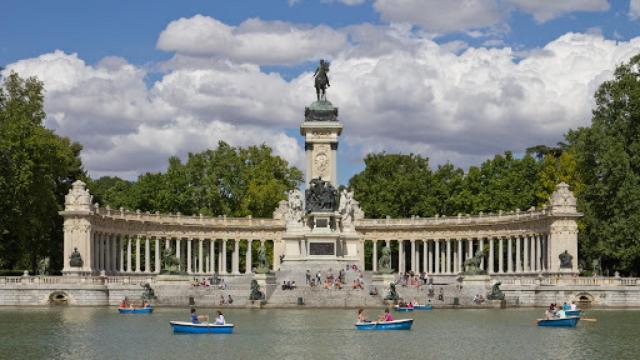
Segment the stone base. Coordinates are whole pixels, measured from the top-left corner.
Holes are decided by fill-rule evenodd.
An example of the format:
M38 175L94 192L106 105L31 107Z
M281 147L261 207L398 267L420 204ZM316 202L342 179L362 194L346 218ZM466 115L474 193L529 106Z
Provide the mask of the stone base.
M63 276L71 276L76 277L83 276L87 276L91 275L91 272L81 270L83 269L81 268L72 268L69 270L63 271Z
M382 287L384 288L389 286L390 283L395 281L395 276L393 273L389 274L379 273L374 273L371 277L371 281L373 286ZM378 289L379 292L382 289Z
M172 275L163 274L155 276L155 281L160 283L163 284L169 285L190 283L192 281L193 277L188 275Z
M253 274L253 279L257 281L258 285L264 290L266 289L266 286L273 285L277 284L276 283L276 275L271 273L268 273L264 274Z

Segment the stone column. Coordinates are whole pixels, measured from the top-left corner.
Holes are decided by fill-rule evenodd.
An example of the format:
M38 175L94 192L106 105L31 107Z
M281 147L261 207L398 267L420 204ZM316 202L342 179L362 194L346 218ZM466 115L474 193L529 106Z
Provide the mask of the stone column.
M111 252L110 235L108 234L104 234L105 257L105 265L104 269L106 273L110 273L111 269Z
M187 273L190 274L192 273L192 242L191 238L186 240L187 244L187 253L186 257L187 263Z
M251 239L247 239L247 249L245 263L245 274L249 274L252 273L252 249L251 245L253 240Z
M161 257L160 246L160 242L161 242L159 238L155 238L155 273L158 274L161 272L162 259Z
M129 273L133 272L132 263L132 238L129 234L129 236L127 236L127 272Z
M232 268L233 274L239 274L239 241L238 239L234 239L234 248L232 256Z
M467 254L466 259L471 259L469 258L473 257L473 238L471 238L467 240L468 246L468 250Z
M120 272L122 275L125 271L125 267L124 254L125 254L124 247L124 238L121 234L118 237L118 246L120 259L119 263L120 267Z
M413 271L415 273L417 271L416 264L416 258L415 254L416 250L415 244L415 240L410 240L411 254L411 271Z
M138 273L141 271L141 263L140 265L141 259L140 253L141 249L141 240L139 235L137 235L136 238L136 253L135 268L135 272Z
M427 240L423 240L422 242L423 248L423 265L422 263L423 272L430 272L429 270L428 251L428 242Z
M492 237L490 238L489 239L489 254L487 271L490 275L494 273L494 238Z
M428 241L427 239L426 244L427 249L428 253L428 268L427 272L430 273L434 273L435 271L435 266L434 268L435 261L432 248L432 244L431 246L429 239Z
M216 272L215 261L215 239L210 239L209 243L210 257L210 272L212 273Z
M372 269L375 273L377 270L377 240L373 240L372 243L373 248L372 253L373 256L372 261Z
M446 269L445 273L451 273L451 239L447 239L446 242Z
M529 265L528 269L531 273L536 271L535 259L536 255L535 248L535 239L533 235L528 235L529 241Z
M203 249L203 241L202 239L198 239L199 246L198 253L198 273L201 274L203 273L203 258L204 260L203 254L204 256Z
M110 235L111 241L111 251L110 249L111 257L111 273L115 275L118 271L117 260L118 256L117 249L117 237L114 233Z
M457 271L458 273L462 273L464 271L462 257L463 259L463 240L461 239L457 239L457 248L458 246L457 255L457 261L458 267Z
M222 272L223 274L227 274L227 252L226 245L227 239L222 239Z
M523 268L521 260L521 238L520 236L516 236L516 249L515 268L515 272L520 274L523 270Z
M524 234L523 239L524 256L523 263L523 270L524 272L528 272L530 271L529 258L529 251L528 236Z
M502 273L504 272L504 238L499 238L499 271L497 272Z
M149 236L145 236L145 268L144 272L147 273L151 273L151 271L150 266L151 268L150 261L151 258L150 253L150 241Z
M435 239L435 247L434 251L435 255L434 268L434 273L439 274L440 274L440 254L439 239Z
M179 271L180 271L184 270L182 265L181 256L181 238L177 238L176 241L176 257L178 261L178 267Z
M479 251L482 251L483 256L481 259L480 268L483 270L485 270L485 264L484 243L484 238L480 238L479 241Z
M404 241L402 240L398 240L399 262L398 260L399 268L399 273L404 273L406 269L405 268L405 263L404 246Z
M508 251L507 249L508 257L508 264L507 262L508 269L507 273L512 273L514 269L513 266L513 255L512 251L513 243L512 236L508 237Z
M539 234L536 234L535 237L536 255L535 264L535 268L536 272L541 272L541 243L541 239Z
M97 249L98 247L98 270L100 271L104 270L104 243L103 234L98 232L97 236L97 240L98 244Z

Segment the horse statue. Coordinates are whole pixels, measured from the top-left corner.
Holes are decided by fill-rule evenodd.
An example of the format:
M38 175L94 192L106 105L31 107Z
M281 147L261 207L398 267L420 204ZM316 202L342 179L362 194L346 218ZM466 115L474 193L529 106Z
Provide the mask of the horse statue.
M315 86L317 97L317 101L326 100L326 88L330 86L329 79L327 75L329 71L329 63L322 59L321 59L319 65L315 71L313 76L315 77Z

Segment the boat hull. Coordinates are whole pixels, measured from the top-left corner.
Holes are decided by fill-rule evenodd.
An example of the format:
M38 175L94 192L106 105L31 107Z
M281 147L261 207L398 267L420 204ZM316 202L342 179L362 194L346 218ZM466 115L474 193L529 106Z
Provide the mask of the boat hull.
M132 309L128 308L118 308L118 312L121 314L149 314L153 312L153 308L151 307L147 307L149 308L136 308Z
M355 325L357 330L410 330L413 323L413 319L401 319L403 320L398 320L386 322L355 323Z
M565 315L569 317L570 316L578 316L578 318L581 314L581 310L567 310L566 312L565 310Z
M414 311L414 308L404 307L394 306L394 311L399 312L410 312Z
M538 326L547 327L575 327L577 324L580 318L575 316L573 317L568 317L564 318L547 320L548 319L539 319L537 323Z
M415 305L414 308L414 310L421 311L431 311L432 309L432 305Z
M234 324L217 325L206 323L194 324L189 322L175 321L169 321L174 333L206 334L232 334L234 329Z

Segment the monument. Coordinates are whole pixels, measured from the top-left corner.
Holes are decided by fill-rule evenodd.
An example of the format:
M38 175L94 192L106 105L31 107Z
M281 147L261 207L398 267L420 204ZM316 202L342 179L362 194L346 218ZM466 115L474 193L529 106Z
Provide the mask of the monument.
M282 270L292 266L296 267L324 269L329 267L342 268L344 263L353 264L360 264L362 248L359 237L355 230L355 221L363 216L358 203L353 197L353 193L347 190L338 191L337 176L337 150L343 125L338 119L338 109L327 99L326 88L330 86L328 77L329 63L322 59L314 74L317 100L305 108L304 119L300 127L300 133L305 139L306 169L304 201L303 207L301 191L297 190L290 191L288 200L283 202L279 209L285 214L286 230L283 235L284 249Z

